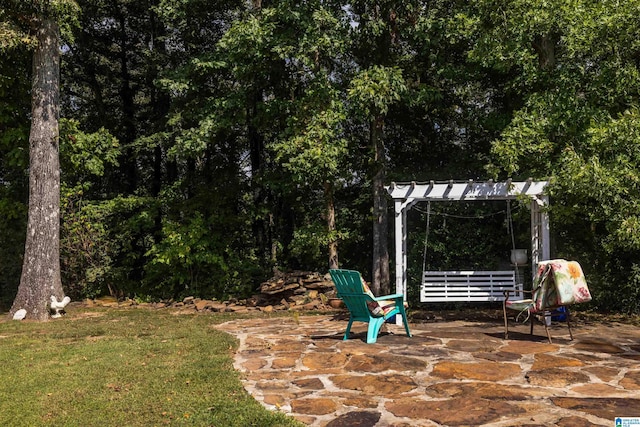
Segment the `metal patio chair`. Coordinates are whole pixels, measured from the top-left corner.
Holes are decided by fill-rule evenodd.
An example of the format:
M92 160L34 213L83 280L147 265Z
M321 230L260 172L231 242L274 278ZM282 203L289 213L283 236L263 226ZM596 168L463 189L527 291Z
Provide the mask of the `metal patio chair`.
M532 295L530 299L509 300L510 291L505 291L505 298L503 302L505 333L505 339L508 339L508 317L506 313L510 310L518 312L516 320L525 315L524 321L530 321L530 334L533 334L533 324L536 317L541 316L549 342L552 343L547 317L565 314L571 340L573 340L571 327L569 305L591 301L591 296L581 267L578 262L560 259L539 262L531 291L523 291Z

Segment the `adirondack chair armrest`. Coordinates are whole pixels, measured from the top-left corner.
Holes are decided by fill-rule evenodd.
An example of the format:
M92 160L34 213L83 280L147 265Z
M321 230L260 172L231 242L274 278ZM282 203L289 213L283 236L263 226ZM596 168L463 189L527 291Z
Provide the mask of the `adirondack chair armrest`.
M380 301L387 300L402 299L404 298L403 294L397 293L398 294L394 294L376 297L375 296L374 301Z

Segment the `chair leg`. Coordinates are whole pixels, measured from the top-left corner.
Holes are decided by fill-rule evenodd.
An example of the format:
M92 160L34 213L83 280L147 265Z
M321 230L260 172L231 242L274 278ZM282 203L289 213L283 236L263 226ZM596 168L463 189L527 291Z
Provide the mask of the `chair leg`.
M550 334L549 328L546 321L546 315L544 318L544 325L545 329L548 339L549 343L552 344L552 340Z
M571 326L570 317L570 311L568 307L566 305L565 307L566 319L569 331L570 336L570 340L573 340L572 330Z
M503 313L505 330L504 335L504 339L508 339L508 320L506 308L506 304L503 300Z
M530 313L529 315L530 317L530 335L533 335L534 323L535 317L536 316Z
M368 325L367 337L366 342L369 343L374 343L377 341L377 337L381 327L384 322L384 317L380 317L376 318L370 318Z
M344 335L343 340L348 340L350 334L350 330L353 323L353 318L350 318Z
M412 336L409 329L407 317L406 312L406 311L403 306L400 310L400 313L402 317L405 330L408 337L412 337Z

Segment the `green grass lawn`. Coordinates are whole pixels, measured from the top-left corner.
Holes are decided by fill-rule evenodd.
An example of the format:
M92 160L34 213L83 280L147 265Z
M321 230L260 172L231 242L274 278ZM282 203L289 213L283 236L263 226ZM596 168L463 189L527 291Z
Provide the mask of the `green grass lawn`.
M211 328L214 324L229 320L229 316L212 314L181 314L173 310L129 309L89 309L74 307L62 318L43 323L0 320L0 426L146 426L179 425L214 426L299 426L292 418L266 410L243 389L239 374L232 367L232 353L236 346L235 338Z

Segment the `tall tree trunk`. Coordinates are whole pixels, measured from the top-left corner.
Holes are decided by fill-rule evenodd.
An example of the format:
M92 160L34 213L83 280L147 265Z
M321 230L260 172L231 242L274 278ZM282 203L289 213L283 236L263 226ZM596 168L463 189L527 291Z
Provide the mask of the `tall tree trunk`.
M32 102L32 121L29 140L30 150L29 199L27 232L22 273L18 291L10 312L11 316L20 309L26 309L28 319L43 321L49 318L48 304L52 295L60 300L63 296L60 271L59 231L60 227L60 178L59 155L59 83L60 59L59 28L55 20L47 18L40 21L36 33L38 43L33 53Z
M384 120L380 115L373 120L371 127L371 143L374 149L374 173L372 182L373 190L373 212L374 216L373 231L373 258L372 281L372 290L376 295L385 294L389 294L389 258L387 238L388 234L387 201L384 186L386 178L386 158L384 150L383 133Z
M272 253L269 235L270 224L267 220L267 216L262 210L267 204L267 197L266 192L261 183L261 175L263 174L265 145L264 139L259 130L253 122L258 114L258 106L262 99L262 95L261 91L257 90L250 97L247 112L247 127L249 147L249 152L251 168L251 180L253 203L256 210L252 225L252 229L255 241L255 246L258 252L260 261L263 264L268 265L271 259Z
M127 17L122 13L116 18L119 24L119 38L117 42L119 43L120 79L121 79L119 93L122 110L123 115L121 119L123 129L121 143L124 148L124 155L121 160L121 164L124 171L124 190L132 195L138 188L138 168L135 151L133 147L133 142L137 139L135 91L132 85L132 75L129 69L130 40L127 32L128 26L127 21Z
M552 71L556 64L555 49L557 42L558 36L551 34L544 34L546 35L536 36L532 44L538 55L539 65L541 69L548 71Z
M146 84L150 91L152 107L152 128L154 132L161 132L165 129L171 101L169 94L155 84L161 72L161 63L168 58L166 46L163 41L166 36L166 30L162 21L152 7L149 11L149 20L151 29L148 42L150 62L148 74L146 80ZM151 186L151 194L157 201L163 187L163 182L167 182L170 186L173 182L167 180L164 174L168 169L166 156L162 146L162 142L157 141L153 154L153 176ZM161 204L156 202L157 208L155 212L153 235L156 242L162 240L162 224L163 214Z
M333 191L333 184L329 181L325 181L324 191L326 206L327 231L329 238L328 246L329 264L329 269L337 269L339 265L338 262L338 243L336 235L335 210Z

